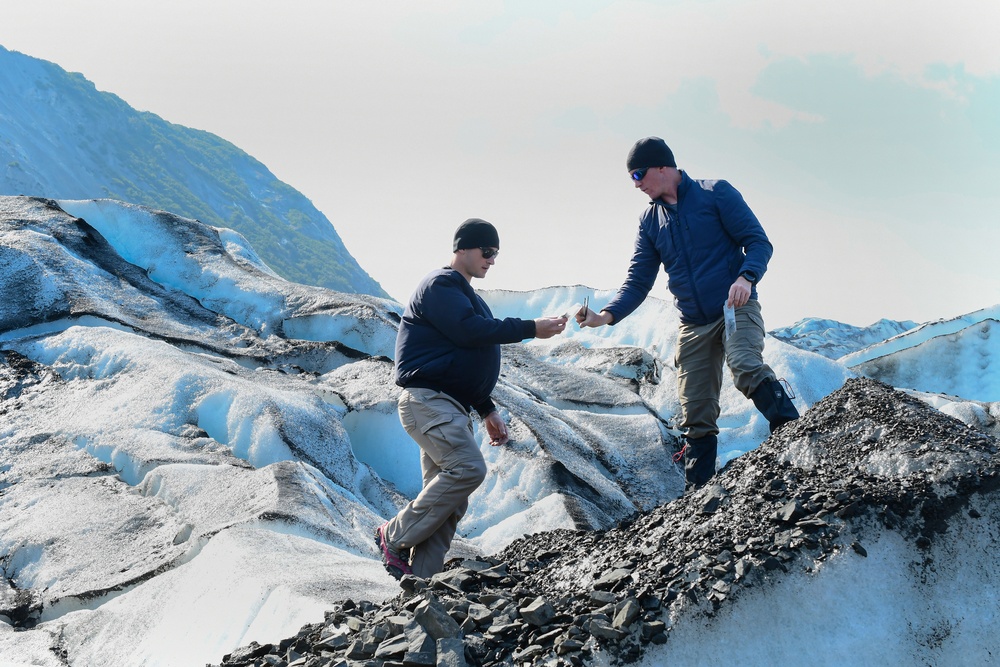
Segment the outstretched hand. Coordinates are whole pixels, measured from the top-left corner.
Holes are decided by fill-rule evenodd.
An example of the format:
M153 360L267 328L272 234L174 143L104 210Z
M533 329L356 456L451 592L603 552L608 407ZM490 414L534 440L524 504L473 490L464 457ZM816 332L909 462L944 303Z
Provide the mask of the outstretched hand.
M564 316L557 316L539 318L534 320L536 329L535 337L541 339L546 339L563 332L568 321L568 317Z
M596 327L606 325L611 323L613 319L612 315L606 311L597 312L587 309L582 309L575 314L575 320L580 328L589 327Z

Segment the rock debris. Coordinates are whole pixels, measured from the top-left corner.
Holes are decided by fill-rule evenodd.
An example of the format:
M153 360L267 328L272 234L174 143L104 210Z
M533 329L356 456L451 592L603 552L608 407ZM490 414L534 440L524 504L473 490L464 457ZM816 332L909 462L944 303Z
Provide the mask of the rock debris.
M322 621L304 626L297 635L276 644L251 644L224 656L220 667L368 667L625 664L637 660L652 645L667 643L675 620L692 614L713 615L751 588L771 585L791 571L817 572L834 553L856 558L868 557L863 536L890 529L925 550L956 520L978 520L973 498L998 492L997 441L880 382L853 378L756 449L729 463L707 487L597 532L562 530L525 536L495 555L474 560L452 560L445 571L427 580L405 576L400 596L382 603L346 600L333 603Z

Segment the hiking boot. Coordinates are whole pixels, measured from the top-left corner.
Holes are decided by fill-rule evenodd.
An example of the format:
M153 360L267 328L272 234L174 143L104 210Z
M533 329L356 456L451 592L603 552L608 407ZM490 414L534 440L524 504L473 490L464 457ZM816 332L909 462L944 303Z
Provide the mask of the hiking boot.
M718 441L716 435L712 434L697 438L685 437L686 445L684 451L686 490L693 490L703 487L716 473L717 445Z
M800 416L781 380L771 379L762 382L750 397L757 408L768 421L771 434L785 423L795 420Z
M413 574L410 566L403 556L401 552L390 547L388 542L385 538L385 532L388 522L387 522L375 529L375 541L381 555L383 564L388 573L399 581L405 574Z

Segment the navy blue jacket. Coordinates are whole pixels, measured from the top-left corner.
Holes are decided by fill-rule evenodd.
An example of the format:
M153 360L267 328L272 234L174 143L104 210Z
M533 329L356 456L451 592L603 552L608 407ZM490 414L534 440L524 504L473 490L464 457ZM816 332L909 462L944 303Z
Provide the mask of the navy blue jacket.
M398 329L395 352L395 383L402 387L428 388L447 393L467 409L474 408L484 417L496 408L489 397L498 379L500 367L500 344L517 342L535 336L535 321L515 318L497 319L461 273L448 266L428 274L416 288L404 312Z
M603 309L611 313L616 323L633 312L643 301L653 286L661 264L668 275L668 289L672 294L682 322L697 325L707 324L720 319L731 286L743 271L750 271L756 278L751 289L751 298L757 299L756 285L766 272L773 248L758 220L737 190L725 180L693 180L682 170L675 215L662 200L652 201L641 217L633 255L626 279L616 295Z

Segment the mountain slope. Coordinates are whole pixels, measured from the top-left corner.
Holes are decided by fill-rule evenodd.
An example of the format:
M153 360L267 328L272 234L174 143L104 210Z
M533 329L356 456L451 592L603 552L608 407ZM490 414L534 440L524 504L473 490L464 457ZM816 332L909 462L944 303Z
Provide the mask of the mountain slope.
M917 326L914 322L883 319L867 327L858 327L827 319L817 318L807 318L797 322L792 326L776 329L769 332L774 337L798 348L811 351L834 360L907 331Z
M927 323L905 333L845 356L840 361L854 371L896 386L927 392L938 392L960 396L965 399L988 402L1000 402L1000 304L955 318Z
M0 657L26 664L82 667L146 667L202 664L250 640L280 636L323 614L328 601L344 594L384 599L395 594L397 584L382 570L370 534L420 488L419 452L395 415L399 389L392 380L392 359L400 306L393 301L292 283L274 276L240 234L163 212L110 200L54 200L0 196L0 493ZM545 528L606 528L640 509L649 509L681 493L682 473L673 462L672 418L643 397L660 376L658 359L619 346L591 351L582 369L527 344L508 351L495 399L515 439L508 447L485 449L489 477L472 498L454 550L467 555L504 547L513 537ZM562 310L572 302L564 290Z
M451 562L451 568L425 582L411 576L403 581L404 593L382 605L345 599L332 603L329 614L279 643L249 645L223 658L222 667L315 660L391 661L395 664L455 664L455 655L482 666L639 664L648 667L713 664L838 666L842 665L991 664L1000 649L993 622L1000 575L995 523L1000 517L1000 455L997 441L875 380L853 378L753 451L728 466L707 487L600 532L553 531L524 537L493 557Z
M172 124L153 114L134 110L117 96L99 91L80 74L68 73L56 65L0 48L0 194L28 195L59 199L111 198L172 212L215 226L235 229L245 236L268 265L286 279L345 292L387 296L380 286L357 264L328 220L300 193L277 179L265 166L230 143L210 133Z
M242 235L182 217L115 201L0 197L0 622L1 661L46 667L164 667L205 664L252 642L275 642L288 663L300 641L280 642L304 625L330 618L331 642L361 657L367 649L398 656L402 638L383 648L372 641L406 623L400 614L368 632L359 618L400 590L380 565L371 531L420 488L419 452L398 421L391 355L401 306L388 300L291 283L274 276ZM710 646L771 651L785 636L799 637L791 652L833 635L824 618L841 625L860 615L843 598L857 592L866 596L861 630L883 616L897 641L890 655L899 664L944 662L966 650L997 650L975 621L949 628L946 603L975 618L985 617L979 594L995 606L995 535L995 442L885 387L859 380L827 399L851 375L841 364L770 338L764 356L795 388L803 419L771 436L748 400L730 387L722 395L719 486L679 500L684 476L674 461L678 405L672 360L676 312L666 302L649 298L625 323L595 331L572 328L556 338L507 346L494 399L513 436L507 447L484 447L488 478L472 496L451 554L470 563L430 586L446 596L484 578L501 589L454 607L477 651L480 620L493 637L494 659L516 653L523 664L558 643L568 664L579 664L585 643L600 665L610 638L628 658L671 634L697 633L703 625L725 639ZM595 309L614 295L577 286L483 294L497 314L524 317L563 312L587 295ZM727 612L771 623L767 639L731 626ZM969 641L940 648L926 644L938 629ZM824 595L823 619L804 612L816 589ZM938 572L907 567L928 548ZM707 649L698 641L670 641L668 650ZM827 562L834 577L818 576L819 588L803 588ZM941 577L927 590L907 573ZM549 617L540 594L556 609L581 614ZM961 598L935 602L964 581ZM744 596L760 606L727 605ZM914 599L922 605L915 616L904 607ZM871 583L892 581L885 595ZM570 629L543 626L577 620Z

